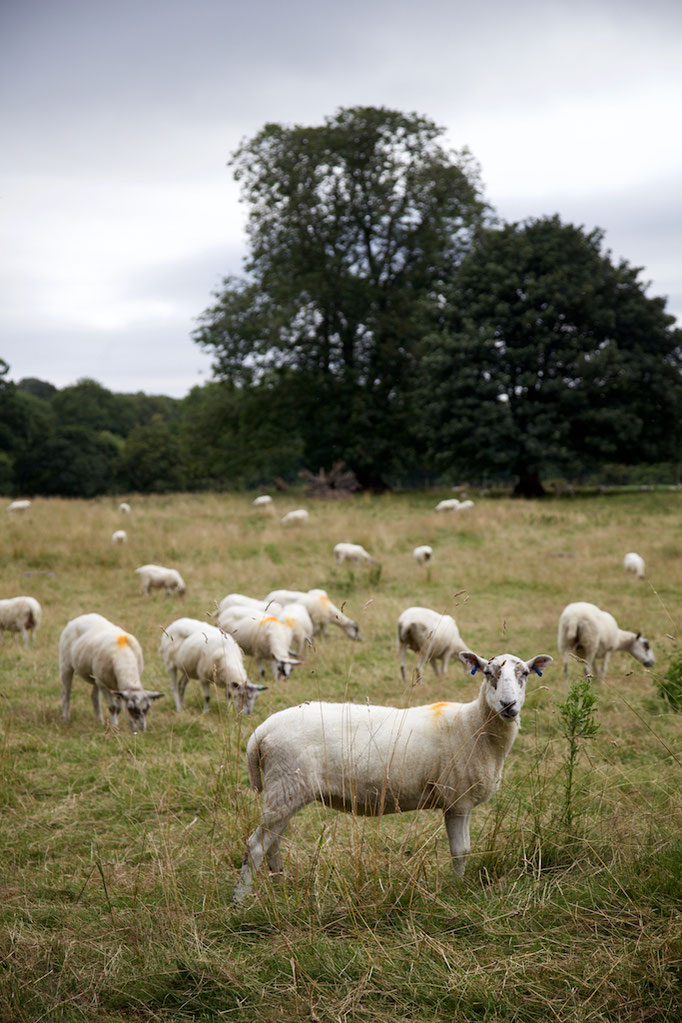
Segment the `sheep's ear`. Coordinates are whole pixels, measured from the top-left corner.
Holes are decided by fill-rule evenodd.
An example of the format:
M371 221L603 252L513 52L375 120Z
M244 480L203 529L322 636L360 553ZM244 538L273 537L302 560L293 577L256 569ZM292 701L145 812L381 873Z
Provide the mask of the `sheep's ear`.
M299 665L303 662L301 660L296 658L292 656L291 655L288 659L287 663L289 663L292 665Z
M152 691L145 691L145 695L151 700L156 700L165 696L166 694L162 692Z
M257 684L253 686L258 692L262 692L263 691L268 690L269 687L267 685Z
M538 655L525 663L530 673L531 672L535 672L538 676L542 676L544 670L548 665L552 663L553 659L550 655Z
M483 670L487 667L488 661L480 657L472 651L465 650L459 653L459 657L467 670L473 675L480 669Z

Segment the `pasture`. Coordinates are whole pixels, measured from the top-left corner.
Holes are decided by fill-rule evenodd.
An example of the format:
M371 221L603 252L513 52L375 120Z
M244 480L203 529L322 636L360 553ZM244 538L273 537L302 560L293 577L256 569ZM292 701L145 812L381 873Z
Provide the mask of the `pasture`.
M663 668L679 635L682 589L682 494L654 493L537 502L484 499L462 514L434 514L443 491L312 503L298 494L276 496L276 514L252 508L247 495L185 495L131 498L132 515L120 516L117 498L87 501L35 500L29 512L3 520L1 597L28 594L41 601L44 622L28 650L6 635L0 650L0 1022L44 1021L307 1020L323 1023L415 1021L653 1021L678 1019L682 994L682 717L667 711L652 683L652 674L624 653L614 653L605 685L595 685L597 734L580 745L570 825L564 811L567 748L559 707L568 694L556 646L556 622L566 602L587 599L614 613L620 626L646 633ZM254 726L273 711L309 698L397 704L473 699L480 684L453 661L445 678L427 669L421 686L401 684L395 634L399 612L415 603L454 615L466 643L481 656L551 654L556 662L531 683L499 795L472 815L472 853L462 882L453 876L441 814L428 811L360 820L315 806L295 816L283 839L285 876L271 879L263 869L243 906L230 904L247 836L259 820L260 798L249 789L243 750ZM158 650L161 628L180 615L202 618L231 590L261 597L275 587L322 588L361 625L363 643L354 643L332 626L286 683L269 683L250 718L234 714L219 691L204 717L199 683L189 682L185 713L176 713ZM138 637L145 655L144 685L169 694L151 707L144 735L99 726L84 681L74 678L69 727L61 723L57 652L59 636L69 618L97 610ZM148 562L179 568L188 587L185 599L143 595L134 568ZM362 544L381 564L381 569L335 565L332 547L341 540ZM621 559L631 549L647 559L646 581L625 577ZM301 505L311 510L307 526L281 527L279 516ZM411 550L421 543L434 547L432 566L416 566ZM112 547L111 534L123 525L129 542Z

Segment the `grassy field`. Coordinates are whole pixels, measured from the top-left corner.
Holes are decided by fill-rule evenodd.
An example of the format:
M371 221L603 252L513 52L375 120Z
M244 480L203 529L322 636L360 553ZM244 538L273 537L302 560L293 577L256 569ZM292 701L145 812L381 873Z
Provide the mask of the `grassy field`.
M614 654L607 684L596 685L598 734L580 746L570 828L565 813L567 743L559 709L568 692L558 660L530 688L500 794L472 815L472 852L463 882L453 878L441 815L427 811L362 821L314 806L295 817L283 843L286 877L258 876L252 896L238 909L229 904L247 836L258 821L259 797L248 786L243 749L254 726L275 710L311 698L410 704L475 697L479 684L453 663L445 679L426 674L422 686L401 685L395 642L396 617L408 605L421 604L455 615L465 641L480 654L554 655L559 611L571 600L590 600L613 612L622 627L642 630L653 643L658 668L665 666L680 628L682 585L682 495L649 493L533 503L486 499L459 516L433 514L442 493L356 497L346 502L312 505L309 526L283 529L278 516L305 501L280 496L277 515L255 512L246 496L205 495L133 498L133 514L123 519L113 498L94 501L37 500L27 515L4 518L1 596L33 594L43 606L43 624L29 649L7 637L0 648L0 1021L240 1020L387 1023L394 1021L678 1021L682 999L682 717L666 711L646 670L625 654ZM62 726L56 647L68 619L95 610L137 635L145 653L145 685L169 692L158 650L161 628L182 614L201 618L230 590L260 596L279 586L305 589L321 585L363 628L361 645L333 628L286 683L271 683L251 718L235 715L217 693L209 714L202 717L200 686L190 682L185 713L176 713L170 695L152 706L145 735L102 728L94 719L87 684L74 679L71 725ZM133 568L148 561L178 567L189 588L184 600L142 596ZM331 551L339 539L361 543L382 562L381 573L335 566ZM628 549L640 552L648 563L645 583L624 576L621 559ZM421 542L435 547L431 569L416 567L410 551ZM109 536L119 526L128 530L128 545L112 548Z

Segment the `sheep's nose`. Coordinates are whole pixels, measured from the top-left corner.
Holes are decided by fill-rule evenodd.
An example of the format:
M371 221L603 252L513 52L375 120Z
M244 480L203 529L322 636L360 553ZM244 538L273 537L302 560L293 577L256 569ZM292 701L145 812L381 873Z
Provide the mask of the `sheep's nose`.
M516 717L518 715L518 711L516 708L516 700L504 702L501 703L502 713L505 717L512 718Z

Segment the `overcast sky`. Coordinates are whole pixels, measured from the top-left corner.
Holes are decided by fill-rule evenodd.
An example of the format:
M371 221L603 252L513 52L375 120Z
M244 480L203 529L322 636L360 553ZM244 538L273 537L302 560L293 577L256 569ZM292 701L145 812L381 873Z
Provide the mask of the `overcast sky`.
M613 256L644 268L650 295L667 295L669 311L682 320L682 5L679 0L560 0L477 0L208 0L5 0L0 19L2 96L0 178L0 285L1 355L10 365L11 379L34 375L61 387L88 375L113 390L181 395L211 377L210 359L189 336L224 274L239 273L245 250L245 209L226 163L242 137L253 135L267 121L316 124L343 105L381 105L429 116L445 127L452 148L468 146L480 164L488 202L508 221L558 212L564 221L603 228Z

